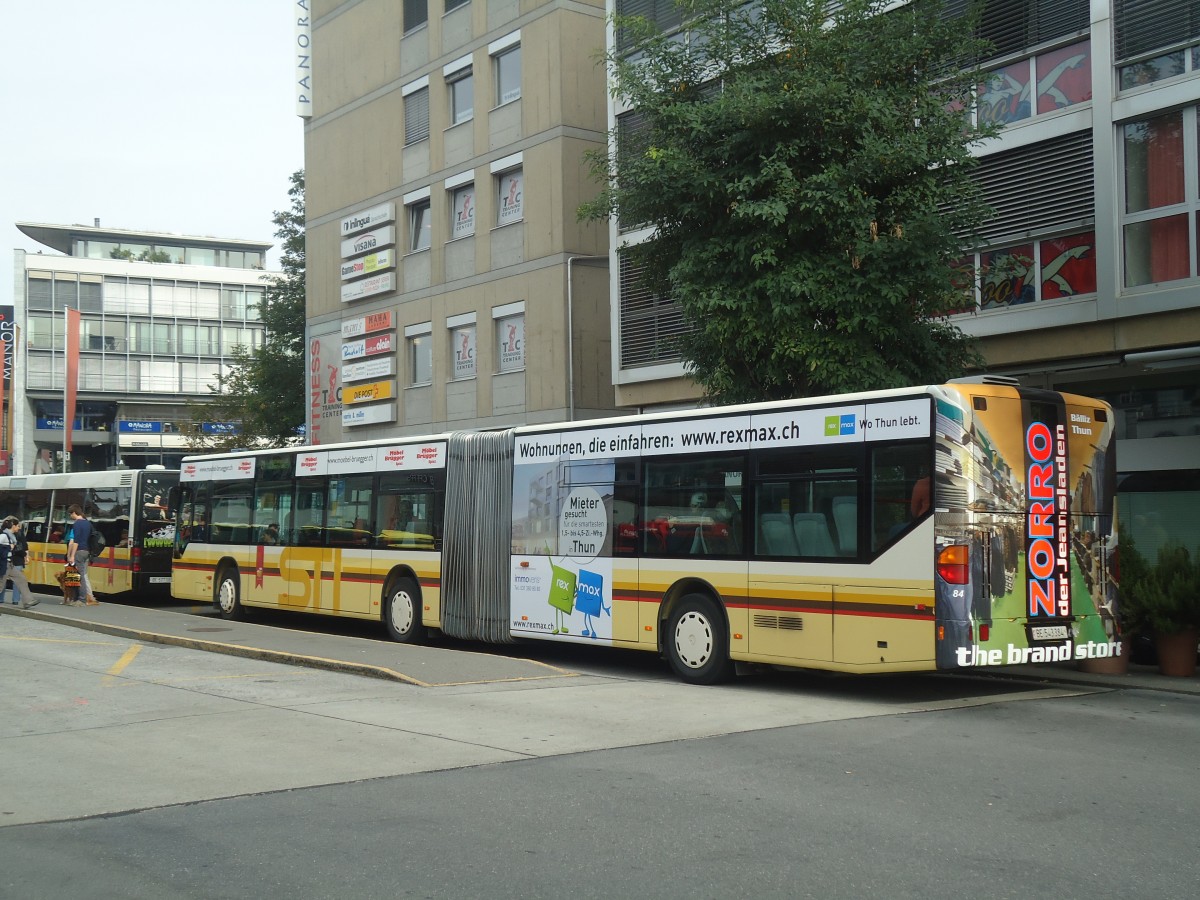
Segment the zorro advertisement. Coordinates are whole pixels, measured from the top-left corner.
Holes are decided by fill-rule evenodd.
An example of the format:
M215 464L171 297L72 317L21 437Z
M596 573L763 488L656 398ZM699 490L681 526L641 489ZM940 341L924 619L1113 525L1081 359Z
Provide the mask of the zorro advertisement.
M972 392L966 384L938 399L935 433L935 522L939 552L949 546L967 546L967 569L959 579L937 578L938 666L948 668L1107 658L1121 652L1115 626L1117 597L1114 566L1117 545L1112 413L1102 404L1082 397L1027 390Z

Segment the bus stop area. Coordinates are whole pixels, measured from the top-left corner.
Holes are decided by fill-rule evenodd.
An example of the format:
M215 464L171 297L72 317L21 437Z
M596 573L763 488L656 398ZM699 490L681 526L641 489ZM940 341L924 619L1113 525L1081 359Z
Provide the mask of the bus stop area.
M42 603L27 611L6 604L0 612L130 639L390 680L426 687L570 678L579 674L566 668L503 653L503 645L496 645L497 653L479 651L480 645L449 640L439 645L406 645L383 639L379 640L182 614L143 606L109 603L88 607L61 606L56 599L42 594ZM1189 678L1165 677L1154 666L1131 665L1128 674L1083 673L1070 664L1002 666L970 673L988 677L1011 678L1095 687L1136 689L1200 695L1200 675Z
M27 610L7 604L0 609L4 614L30 617L48 622L129 639L391 680L421 687L568 678L577 673L552 665L498 653L478 652L477 645L449 641L443 646L416 645L261 625L250 621L233 621L185 614L138 605L104 602L96 606L77 607L61 605L57 598L42 594L38 606Z

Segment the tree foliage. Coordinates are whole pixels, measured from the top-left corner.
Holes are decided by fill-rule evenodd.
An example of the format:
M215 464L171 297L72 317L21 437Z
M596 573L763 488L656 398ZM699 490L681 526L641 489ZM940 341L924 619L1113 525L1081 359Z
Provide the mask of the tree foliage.
M218 378L218 384L209 388L219 395L202 408L205 420L239 425L238 433L192 436L192 449L221 450L261 446L278 446L294 440L305 420L304 383L305 342L305 231L304 172L300 169L290 176L291 209L274 212L275 235L281 240L281 274L269 281L260 311L265 332L263 344L252 352L240 347L235 350L229 372Z
M581 207L581 216L594 219L619 214L621 224L651 226L656 238L628 249L651 289L678 301L689 329L679 347L687 369L713 401L737 402L873 389L946 380L979 361L968 339L945 316L964 300L952 284L952 267L985 211L973 180L971 146L992 132L966 114L980 74L961 66L980 53L967 19L943 17L939 3L922 0L885 12L886 0L771 0L734 10L721 0L681 2L689 38L665 37L640 19L619 19L617 25L639 51L608 54L614 94L634 109L635 128L618 127L615 153L591 153L592 174L605 186L595 201Z

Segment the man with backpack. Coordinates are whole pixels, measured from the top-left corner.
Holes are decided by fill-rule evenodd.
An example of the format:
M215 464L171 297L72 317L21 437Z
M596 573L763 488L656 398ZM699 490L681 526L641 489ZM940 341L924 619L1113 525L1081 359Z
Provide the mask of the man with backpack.
M13 596L12 603L16 605L20 596L20 607L25 610L37 605L41 601L33 595L24 572L28 549L19 520L12 515L0 522L0 573L0 605L7 589L7 581L11 578L13 586Z
M86 598L86 605L98 605L87 576L87 566L92 554L91 551L99 536L94 530L92 523L85 517L79 504L73 504L67 509L72 522L72 535L68 545L66 559L67 565L73 565L80 575L79 596Z

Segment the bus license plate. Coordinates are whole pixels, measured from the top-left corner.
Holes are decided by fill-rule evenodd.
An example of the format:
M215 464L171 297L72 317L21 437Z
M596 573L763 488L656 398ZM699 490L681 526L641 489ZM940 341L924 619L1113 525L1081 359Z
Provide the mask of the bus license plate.
M149 579L149 583L154 584L168 584L172 581L170 576L151 576Z
M1030 629L1031 637L1036 640L1057 641L1061 641L1067 639L1067 628L1064 624L1055 626L1035 626Z

